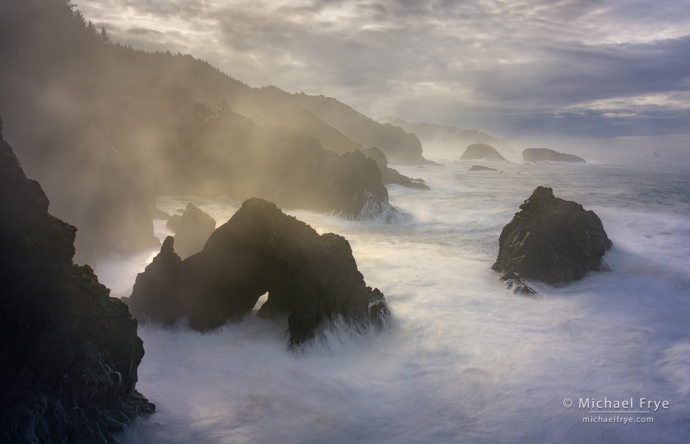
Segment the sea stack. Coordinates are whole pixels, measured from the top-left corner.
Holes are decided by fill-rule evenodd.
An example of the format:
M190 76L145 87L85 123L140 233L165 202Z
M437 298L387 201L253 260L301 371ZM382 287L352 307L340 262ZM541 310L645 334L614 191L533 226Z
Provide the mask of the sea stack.
M0 442L36 442L113 443L112 433L120 430L135 417L152 413L156 407L136 390L137 368L144 354L143 343L137 335L137 321L133 319L124 303L109 296L110 290L100 284L91 267L73 265L75 228L48 213L49 201L38 182L27 179L12 149L2 138L2 124L0 119L0 263L0 401Z
M383 295L379 290L367 287L354 259L349 243L343 237L330 233L320 235L305 223L285 214L274 204L257 198L247 199L229 221L214 231L201 252L183 260L174 252L174 240L169 237L164 243L160 253L136 280L132 294L127 302L135 317L169 325L184 315L188 318L190 327L199 330L213 329L229 321L236 321L250 313L260 297L268 292L267 302L260 308L258 315L268 317L287 315L291 344L298 344L310 338L322 321L337 318L356 323L380 323L388 313Z
M500 236L498 258L492 269L502 273L513 273L510 278L515 279L523 278L535 279L551 284L581 279L591 271L599 271L608 269L602 258L612 245L598 216L592 211L587 211L580 204L555 197L551 188L541 186L536 188L531 197L524 202L510 223L505 226Z
M476 143L468 146L463 154L460 159L463 160L479 160L502 161L506 160L493 146L481 143Z

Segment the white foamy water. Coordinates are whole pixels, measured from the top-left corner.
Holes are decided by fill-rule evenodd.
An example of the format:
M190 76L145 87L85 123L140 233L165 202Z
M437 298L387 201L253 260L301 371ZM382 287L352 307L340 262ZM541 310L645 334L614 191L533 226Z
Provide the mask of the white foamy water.
M147 353L139 369L138 389L157 405L157 413L148 420L138 421L122 439L131 443L439 443L454 442L487 443L690 443L690 167L659 162L645 165L494 165L505 173L469 172L470 162L437 167L399 168L403 174L424 178L432 189L426 192L390 186L391 202L415 220L396 224L350 221L303 211L290 212L322 233L332 231L347 237L367 284L382 289L392 310L391 328L378 335L359 335L330 326L325 337L296 354L286 351L286 323L251 317L206 335L184 329L166 330L145 326L139 329ZM615 247L604 256L613 272L593 273L582 281L558 288L532 282L540 297L535 299L516 296L497 283L498 276L490 268L497 254L499 232L537 185L553 186L556 196L576 201L598 213ZM579 397L616 400L647 398L668 401L668 410L621 416L653 417L653 423L582 423L589 410L577 408ZM157 252L152 250L132 257L114 257L97 265L99 277L118 296L128 296L135 277ZM223 224L241 203L227 199L191 200ZM191 199L169 197L159 199L159 207L172 213ZM164 223L156 222L157 235L166 235ZM574 399L573 408L563 408L564 398Z

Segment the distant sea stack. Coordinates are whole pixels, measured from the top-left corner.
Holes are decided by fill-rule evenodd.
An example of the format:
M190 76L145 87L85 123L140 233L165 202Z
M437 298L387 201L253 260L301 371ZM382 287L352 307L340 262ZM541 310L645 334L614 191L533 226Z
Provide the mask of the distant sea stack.
M471 171L475 172L480 171L498 171L497 169L483 166L479 165L474 165L468 170Z
M584 159L574 155L564 153L560 153L550 149L544 148L528 148L523 151L522 155L525 162L558 162L581 163L587 163Z
M202 250L205 243L216 228L216 222L212 217L201 210L193 204L189 203L181 217L176 228L175 243L177 252L183 259Z
M498 258L492 269L502 273L512 273L511 279L527 278L540 280L550 284L581 279L591 271L598 271L608 269L602 259L605 253L612 245L598 216L592 211L587 211L580 204L555 197L551 188L541 187L536 188L531 197L524 202L510 223L505 226L500 236Z
M480 160L503 161L507 160L502 156L501 156L495 148L490 145L485 144L481 143L476 143L468 146L463 154L460 159L463 160Z
M655 151L652 156L653 157L662 157Z
M12 149L3 139L0 119L0 391L0 441L11 443L114 443L111 433L118 431L139 415L152 413L156 407L135 390L138 366L144 354L143 343L137 335L137 321L133 319L124 303L109 296L110 290L101 285L90 267L73 265L75 228L48 213L49 202L38 182L27 179Z
M169 325L184 315L192 328L200 330L212 329L249 314L261 296L268 292L268 299L257 313L261 316L271 317L289 314L288 320L291 344L298 344L312 337L320 322L341 317L351 322L380 324L388 312L383 295L379 290L367 287L354 259L349 243L343 237L330 233L320 235L305 223L284 214L275 204L255 198L246 201L230 220L213 233L201 252L183 260L175 253L173 237L166 238L160 253L136 280L132 294L127 303L135 317Z

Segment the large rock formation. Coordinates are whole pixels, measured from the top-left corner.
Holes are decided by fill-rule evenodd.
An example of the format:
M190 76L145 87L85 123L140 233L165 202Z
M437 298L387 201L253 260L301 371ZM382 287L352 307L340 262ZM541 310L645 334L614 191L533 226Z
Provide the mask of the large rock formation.
M468 146L463 154L460 159L463 160L480 160L501 161L505 161L505 158L499 154L497 150L493 147L489 145L481 143L476 143Z
M76 228L48 214L49 201L37 181L27 179L11 148L2 138L2 125L0 121L0 442L112 442L111 433L120 429L137 415L153 413L154 406L135 390L138 366L144 354L142 341L137 335L137 323L121 300L109 297L109 290L100 283L90 267L72 264Z
M540 186L536 188L531 197L520 206L521 211L517 213L510 223L504 227L500 236L498 258L492 268L499 272L513 272L512 279L525 278L537 279L552 284L580 279L584 277L589 271L607 269L602 257L612 245L598 216L592 211L587 211L580 204L554 197L552 189Z
M584 159L574 155L557 152L553 150L545 148L528 148L523 151L522 155L525 162L544 162L546 161L553 162L587 163Z
M212 234L202 251L183 261L174 251L174 241L170 237L166 239L160 253L136 280L132 294L127 302L135 317L171 325L180 317L187 316L191 327L202 331L220 326L229 320L238 320L251 311L260 297L268 291L268 300L259 310L259 315L269 317L289 313L288 319L291 344L296 344L308 339L323 320L340 317L353 322L379 322L388 312L381 292L366 286L363 277L359 272L349 244L343 237L331 233L320 235L305 223L285 214L275 205L260 199L253 198L246 201L231 219Z
M204 245L215 229L216 225L216 221L210 216L191 203L189 203L186 208L179 221L178 227L176 228L175 243L177 252L183 259L202 250Z

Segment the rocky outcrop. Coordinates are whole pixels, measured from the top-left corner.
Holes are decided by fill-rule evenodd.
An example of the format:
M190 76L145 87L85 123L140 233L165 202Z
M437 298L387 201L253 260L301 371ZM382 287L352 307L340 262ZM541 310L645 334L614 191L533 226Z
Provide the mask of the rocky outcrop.
M377 148L373 147L374 148L362 149L365 155L375 160L382 174L382 182L386 185L391 184L395 184L410 188L426 190L430 189L425 183L423 179L415 179L402 175L398 170L388 167L388 161L385 154Z
M498 171L497 169L483 166L479 165L474 165L468 170L471 171Z
M580 279L591 271L605 270L607 267L602 258L612 245L598 216L592 211L587 211L580 204L554 197L552 189L540 186L536 188L531 197L520 206L521 211L517 213L510 223L504 227L500 236L498 258L492 268L496 271L504 273L511 272L515 274L514 278L536 279L552 284Z
M37 181L27 179L11 148L2 137L2 125L0 121L0 442L113 442L111 433L120 430L137 415L152 413L155 406L135 390L138 366L144 354L142 341L137 335L137 323L120 300L109 297L109 290L100 283L90 267L72 264L76 228L48 214L49 201Z
M202 250L204 245L215 229L216 225L216 221L210 216L191 203L187 206L179 221L176 231L175 239L176 251L183 259Z
M564 153L560 153L550 149L544 148L528 148L523 151L522 155L525 162L558 162L581 163L587 163L584 159L574 155Z
M653 157L662 157L655 151L652 156Z
M353 322L378 322L388 313L382 292L367 287L354 259L349 243L343 237L330 233L320 235L305 223L284 214L275 204L255 198L246 201L231 219L212 234L201 252L183 260L174 251L174 239L166 238L160 253L136 280L131 297L126 301L137 318L170 325L185 315L191 328L202 330L216 328L228 321L239 320L250 312L263 294L268 293L268 298L259 311L259 316L272 317L289 313L288 321L291 344L298 344L313 336L320 323L327 319L341 318Z
M493 147L489 145L481 143L476 143L468 146L463 154L460 159L463 160L480 160L501 161L505 161L505 158L499 154L497 150Z

